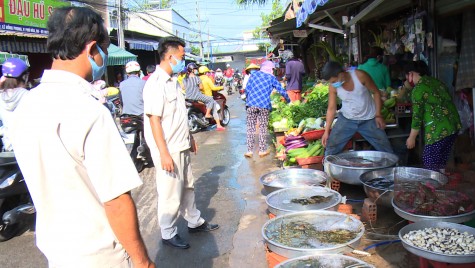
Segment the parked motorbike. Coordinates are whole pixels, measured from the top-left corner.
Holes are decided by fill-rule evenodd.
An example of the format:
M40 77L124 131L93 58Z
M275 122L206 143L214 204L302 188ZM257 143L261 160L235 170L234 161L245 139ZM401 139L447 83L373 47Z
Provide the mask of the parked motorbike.
M35 216L36 211L25 181L16 160L13 152L0 152L0 215L1 219L0 224L0 242L2 242L10 239L17 235L20 231L25 230L26 225L31 223Z
M138 172L141 172L144 168L153 164L151 157L150 150L145 141L144 134L144 129L143 116L132 115L126 114L120 115L120 126L127 136L125 140L127 148L130 150L130 155Z
M196 133L203 129L216 124L215 119L209 119L205 118L206 110L206 105L201 102L193 100L186 100L187 109L188 115L188 122L189 128L191 133ZM224 126L228 125L230 121L230 114L228 106L226 104L226 97L222 94L215 91L213 95L214 100L219 104L221 108L220 113L222 118L221 123Z

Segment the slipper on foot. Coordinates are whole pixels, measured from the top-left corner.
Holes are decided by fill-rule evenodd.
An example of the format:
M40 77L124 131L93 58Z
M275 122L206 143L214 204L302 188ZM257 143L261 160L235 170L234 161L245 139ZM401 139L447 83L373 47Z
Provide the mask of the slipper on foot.
M216 130L219 131L223 131L227 128L221 127L217 127Z
M244 154L245 157L250 158L254 155L253 154L252 152L248 152Z
M261 152L259 153L259 157L262 158L270 154L270 151L265 151L267 152Z

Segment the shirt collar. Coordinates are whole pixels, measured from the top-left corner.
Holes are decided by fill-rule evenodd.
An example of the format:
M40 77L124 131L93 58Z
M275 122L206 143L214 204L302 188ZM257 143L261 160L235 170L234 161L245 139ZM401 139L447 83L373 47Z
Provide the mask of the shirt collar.
M45 70L41 79L41 83L60 83L73 84L75 83L86 90L89 90L93 89L92 85L87 81L83 78L71 72L60 70L56 70L50 69L52 70Z
M157 66L156 70L152 75L156 74L158 76L157 80L166 82L170 80L171 78L171 76L164 70L158 65Z

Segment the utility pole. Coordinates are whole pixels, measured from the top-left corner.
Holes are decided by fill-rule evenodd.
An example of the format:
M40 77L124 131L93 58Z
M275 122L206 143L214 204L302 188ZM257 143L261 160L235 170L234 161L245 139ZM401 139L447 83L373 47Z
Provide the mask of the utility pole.
M208 55L207 57L209 62L210 60L210 50L211 46L210 42L209 27L208 25L208 41L207 43L208 47L207 45L208 49Z
M204 57L203 48L203 44L201 30L202 32L201 23L200 14L199 5L199 1L197 0L196 2L197 10L196 8L197 13L197 17L199 26L199 31L200 47L200 57L202 58Z
M122 0L117 0L118 4L118 43L119 47L125 49L124 31L122 21L123 23L122 16Z

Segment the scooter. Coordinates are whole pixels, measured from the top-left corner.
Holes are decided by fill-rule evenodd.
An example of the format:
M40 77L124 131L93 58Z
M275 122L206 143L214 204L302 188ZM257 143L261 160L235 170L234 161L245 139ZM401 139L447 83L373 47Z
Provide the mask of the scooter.
M37 213L30 195L25 181L16 160L13 152L1 152L0 155L0 235L0 242L6 241L14 237L21 231L25 229L26 225L31 223Z
M231 95L232 95L233 89L233 82L234 78L232 77L226 77L225 80L224 88L227 92L228 96Z
M216 124L215 119L209 119L205 118L206 110L206 105L201 102L193 100L186 100L187 111L188 115L188 121L189 129L192 134L199 132L200 130ZM221 123L223 126L227 126L230 121L230 112L228 107L226 104L226 97L222 94L218 92L214 91L213 94L213 99L220 105L221 109L220 111Z
M107 98L107 102L109 102L113 104L115 108L115 114L116 116L120 116L121 115L123 110L123 106L120 98L120 94L115 94L117 95L109 96Z
M143 120L143 116L132 115L126 114L122 114L119 119L120 125L126 136L124 139L127 147L130 151L130 155L138 172L141 172L144 168L153 164L151 157L150 150L145 141L144 135Z
M218 86L223 86L224 84L224 77L222 76L216 76L215 79L215 85Z

